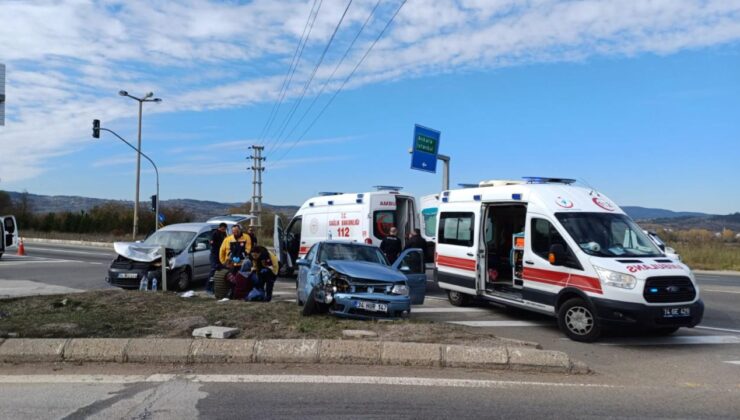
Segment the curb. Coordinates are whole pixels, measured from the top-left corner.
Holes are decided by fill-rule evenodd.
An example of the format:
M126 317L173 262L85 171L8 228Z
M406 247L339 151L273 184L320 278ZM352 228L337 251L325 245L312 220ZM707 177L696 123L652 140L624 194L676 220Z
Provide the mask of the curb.
M93 247L113 249L113 242L96 242L77 240L63 240L57 239L35 238L25 238L24 236L23 241L29 243L43 243L52 244L73 245L77 245Z
M10 363L61 362L168 363L185 364L232 363L311 363L371 365L445 367L586 374L592 372L585 364L573 360L563 352L508 345L485 347L444 344L315 339L232 340L143 338L139 339L94 338L86 339L22 339L0 339L0 362Z

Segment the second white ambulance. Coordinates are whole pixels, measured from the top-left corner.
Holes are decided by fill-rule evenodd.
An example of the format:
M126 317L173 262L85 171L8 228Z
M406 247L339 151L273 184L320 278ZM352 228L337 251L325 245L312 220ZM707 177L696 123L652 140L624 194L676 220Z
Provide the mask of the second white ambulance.
M622 210L604 195L594 190L573 185L573 180L549 178L527 178L526 181L486 181L476 188L442 191L438 208L435 262L439 287L448 291L449 300L456 305L464 305L476 297L557 317L561 330L573 340L588 342L598 339L604 327L611 325L628 325L651 329L660 334L671 334L681 327L693 327L701 321L704 309L693 273L681 262L669 259Z

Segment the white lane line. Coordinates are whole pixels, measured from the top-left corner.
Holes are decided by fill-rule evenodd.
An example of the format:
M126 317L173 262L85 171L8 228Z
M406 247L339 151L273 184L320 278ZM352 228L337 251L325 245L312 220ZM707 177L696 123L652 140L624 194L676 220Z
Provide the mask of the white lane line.
M448 299L448 298L432 296L426 296L425 298L427 299L443 301L447 301Z
M740 330L736 329L720 328L716 327L702 326L697 326L693 328L700 329L702 329L716 331L720 331L734 333L740 333Z
M638 338L607 342L602 342L597 344L604 346L645 346L668 345L696 345L719 344L740 344L740 336L720 335L718 336L678 336L655 338Z
M740 365L740 361L725 361L724 363L732 364L736 365Z
M28 247L27 250L30 251L35 251L33 250L52 253L60 253L77 254L98 256L113 257L118 254L112 252L108 253L96 252L81 251L63 250L51 248L42 248Z
M740 294L740 291L733 291L725 290L711 289L701 288L701 292L708 292L721 293Z
M526 321L506 320L501 321L448 321L448 323L453 324L474 327L534 327L543 326L544 324Z
M7 266L33 264L58 263L75 263L84 264L101 265L104 263L98 262L93 262L78 260L49 259L42 260L38 260L16 261L0 262L0 266Z
M412 313L490 313L491 311L486 309L480 308L449 307L437 308L422 307L418 308L416 306L412 307Z
M383 385L437 387L483 388L530 387L575 388L605 388L610 389L621 388L621 386L587 383L569 383L526 381L485 380L406 377L344 376L306 375L241 375L193 374L187 375L158 374L149 376L143 375L0 375L0 383L11 384L27 384L108 383L123 384L147 382L152 383L158 383L181 379L199 383L272 383L295 384L336 384L359 385Z

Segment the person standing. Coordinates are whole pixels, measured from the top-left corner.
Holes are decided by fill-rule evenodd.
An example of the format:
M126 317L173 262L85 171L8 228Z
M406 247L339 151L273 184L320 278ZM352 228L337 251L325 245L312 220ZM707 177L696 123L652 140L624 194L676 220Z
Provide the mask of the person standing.
M258 244L256 235L253 227L251 226L247 228L247 233L250 237L251 241L253 247L257 245Z
M217 229L214 231L210 241L210 259L211 269L206 289L207 292L213 292L213 276L217 270L223 269L223 265L221 264L219 254L221 246L226 236L227 227L226 223L220 223Z
M421 232L419 228L413 229L406 244L405 249L417 248L423 250L421 251L426 251L427 242L421 237Z
M400 254L402 249L402 245L401 241L397 236L397 231L396 227L391 227L389 233L381 242L380 246L380 250L384 253L390 264L393 264Z

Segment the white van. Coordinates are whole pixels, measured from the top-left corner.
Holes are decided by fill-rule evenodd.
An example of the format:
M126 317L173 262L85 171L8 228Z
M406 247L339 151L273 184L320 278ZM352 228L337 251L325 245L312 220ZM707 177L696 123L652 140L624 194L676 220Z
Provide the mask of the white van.
M15 216L7 216L0 216L0 233L2 234L0 240L0 258L10 248L19 246L19 234Z
M280 266L285 267L287 274L294 270L296 261L304 256L313 244L328 239L343 240L378 245L388 235L390 227L395 226L398 230L397 236L404 242L408 233L419 226L416 205L414 197L400 193L401 187L377 186L378 191L361 193L323 193L306 201L299 209L285 229L280 217L276 215L274 237L275 250L280 259Z
M671 334L681 327L693 327L701 321L704 308L694 276L686 265L668 258L621 209L605 196L594 190L573 185L573 180L549 178L527 178L526 181L483 181L478 188L442 191L438 216L435 263L438 286L448 291L449 301L455 305L464 305L474 297L555 316L562 331L573 340L589 342L598 339L604 327L611 325L628 325L651 329L658 333Z

